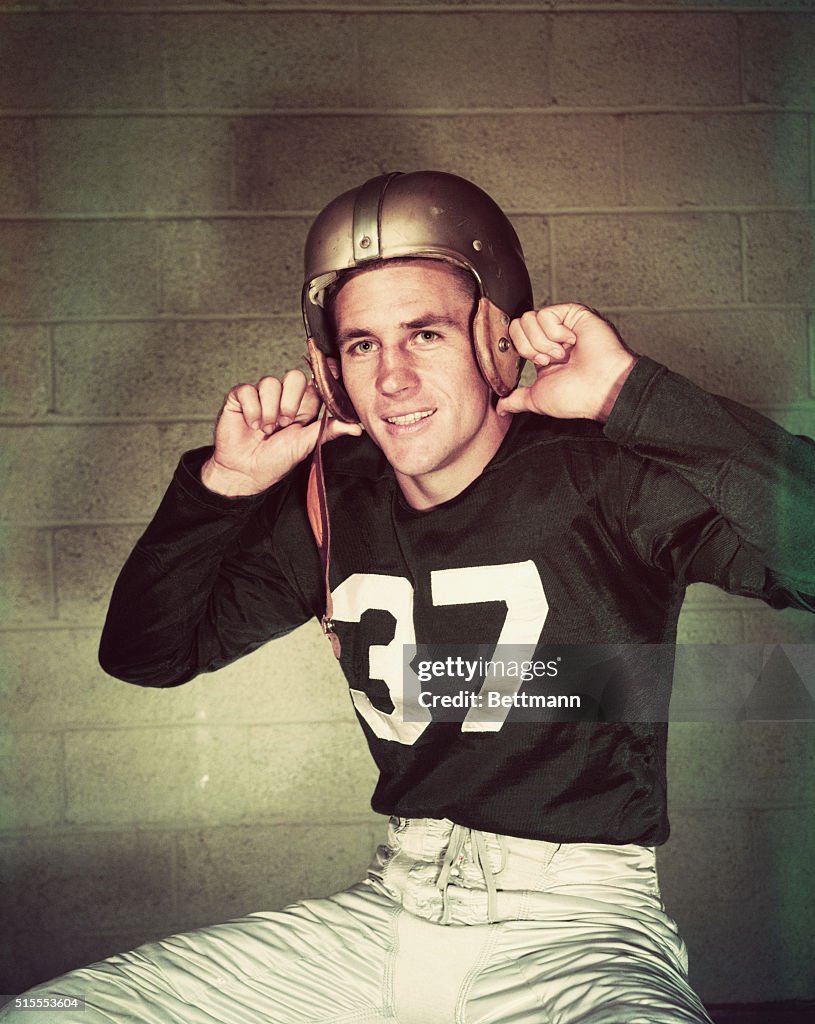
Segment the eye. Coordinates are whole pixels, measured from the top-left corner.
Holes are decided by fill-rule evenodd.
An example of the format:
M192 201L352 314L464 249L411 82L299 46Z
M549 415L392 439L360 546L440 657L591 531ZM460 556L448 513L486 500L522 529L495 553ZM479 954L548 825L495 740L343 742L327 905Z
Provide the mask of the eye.
M361 340L348 346L346 352L351 355L359 355L363 356L372 353L375 349L375 345L373 341L369 340Z
M427 329L419 332L416 337L420 342L429 342L437 339L441 336L434 331Z

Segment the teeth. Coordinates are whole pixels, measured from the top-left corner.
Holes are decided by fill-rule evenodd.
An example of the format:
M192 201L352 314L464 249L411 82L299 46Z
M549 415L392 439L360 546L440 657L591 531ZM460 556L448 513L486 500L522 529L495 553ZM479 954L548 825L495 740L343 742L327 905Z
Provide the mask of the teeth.
M387 417L387 422L396 425L406 425L415 423L432 415L434 411L429 411L418 412L406 414L401 416Z

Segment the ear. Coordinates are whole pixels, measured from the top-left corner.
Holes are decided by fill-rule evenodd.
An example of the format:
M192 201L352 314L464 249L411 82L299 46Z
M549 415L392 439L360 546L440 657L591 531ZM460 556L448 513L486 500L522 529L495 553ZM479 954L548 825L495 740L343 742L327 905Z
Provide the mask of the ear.
M487 298L482 296L479 302L473 325L473 338L475 354L483 376L495 393L502 397L514 392L520 378L524 361L518 354L508 334L510 318Z
M307 343L310 363L315 384L326 407L331 415L342 422L353 423L358 422L358 417L340 379L338 360L326 356L317 346L313 338L309 336Z

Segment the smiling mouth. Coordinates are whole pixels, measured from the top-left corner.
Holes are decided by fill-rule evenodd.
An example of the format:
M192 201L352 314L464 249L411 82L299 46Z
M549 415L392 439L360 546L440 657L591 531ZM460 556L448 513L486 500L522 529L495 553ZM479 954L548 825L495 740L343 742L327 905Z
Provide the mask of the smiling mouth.
M417 412L413 412L401 415L389 417L385 417L386 422L393 425L400 426L404 426L414 424L428 418L434 414L436 410L425 410Z

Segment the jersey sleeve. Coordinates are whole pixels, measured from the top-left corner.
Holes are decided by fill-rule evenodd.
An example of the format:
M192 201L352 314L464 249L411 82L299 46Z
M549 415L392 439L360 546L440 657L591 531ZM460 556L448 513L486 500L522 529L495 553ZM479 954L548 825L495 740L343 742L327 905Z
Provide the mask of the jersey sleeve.
M184 455L154 517L125 564L114 587L100 645L100 664L111 675L143 686L166 687L182 684L200 673L212 671L301 625L313 615L309 593L318 557L296 498L297 473L259 496L229 498L210 491L200 482L199 470L210 449L201 449ZM303 553L303 571L298 574L296 552Z
M645 356L640 358L622 390L604 430L606 436L641 458L636 478L629 488L625 529L639 555L648 565L670 571L682 582L711 582L731 592L763 599L775 607L794 606L815 612L815 441L792 435L757 412L728 399L710 394Z

